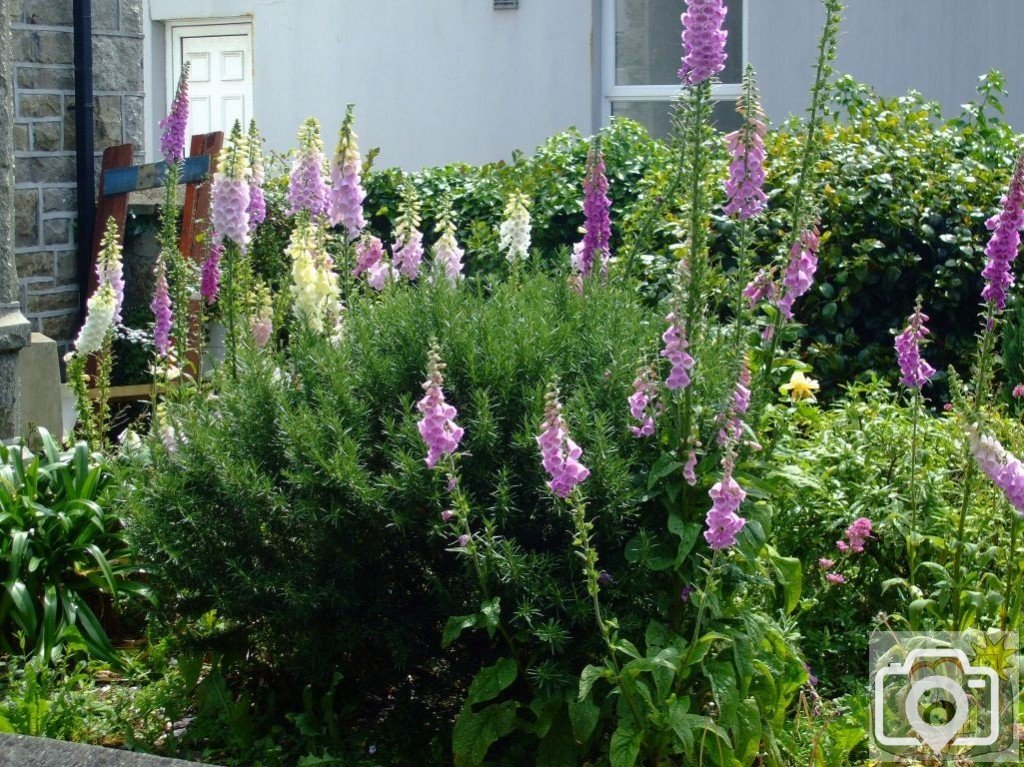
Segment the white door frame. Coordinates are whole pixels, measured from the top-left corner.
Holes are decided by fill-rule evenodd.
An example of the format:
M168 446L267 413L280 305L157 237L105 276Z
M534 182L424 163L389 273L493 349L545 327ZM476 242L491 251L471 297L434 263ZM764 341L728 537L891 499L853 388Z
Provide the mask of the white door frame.
M601 13L602 46L600 58L601 66L600 74L602 95L601 104L601 126L607 125L612 115L612 102L669 101L680 93L680 84L660 85L615 85L615 46L616 42L615 9L616 0L602 0ZM717 100L735 100L742 94L742 86L739 82L735 84L716 84L712 86L712 96ZM749 40L749 23L748 0L742 0L742 40L741 51L743 68L749 60L748 50ZM682 45L680 41L680 55Z
M176 19L165 22L166 77L167 109L175 93L182 66L181 41L182 37L245 35L249 37L250 49L254 47L252 17L235 18L191 19ZM250 55L248 65L254 82L254 55ZM255 87L253 87L253 95L255 100ZM256 109L251 105L254 114Z

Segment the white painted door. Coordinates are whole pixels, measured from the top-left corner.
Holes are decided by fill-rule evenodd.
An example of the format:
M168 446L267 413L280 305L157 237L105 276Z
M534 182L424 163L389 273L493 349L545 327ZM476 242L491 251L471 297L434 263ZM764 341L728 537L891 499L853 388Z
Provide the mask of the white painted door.
M251 25L246 24L224 24L205 26L184 25L172 27L173 74L179 72L184 61L191 63L189 86L191 103L188 136L221 130L228 133L237 119L245 130L252 115L253 73ZM169 78L176 81L177 74Z

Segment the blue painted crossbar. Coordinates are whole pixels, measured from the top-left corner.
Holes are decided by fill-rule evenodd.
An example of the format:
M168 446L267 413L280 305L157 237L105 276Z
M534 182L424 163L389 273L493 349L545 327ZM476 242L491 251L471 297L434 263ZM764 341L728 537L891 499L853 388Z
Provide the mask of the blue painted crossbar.
M117 168L104 171L103 180L103 196L111 196L125 194L135 191L142 191L163 186L167 172L167 163L162 162L124 168ZM199 155L184 159L179 181L183 184L202 182L209 174L211 159L209 155Z

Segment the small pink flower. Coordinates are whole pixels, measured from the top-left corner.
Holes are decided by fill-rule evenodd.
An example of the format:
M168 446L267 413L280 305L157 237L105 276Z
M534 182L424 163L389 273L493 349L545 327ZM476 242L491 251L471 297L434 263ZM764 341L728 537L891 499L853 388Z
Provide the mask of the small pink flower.
M947 412L951 412L953 409L953 404L951 403L946 403L943 407L944 411Z
M1019 383L1013 388L1012 393L1013 397L1019 399L1024 397L1024 383Z
M834 573L830 572L826 576L827 581L832 584L841 585L846 583L846 579L842 574L838 573Z
M447 522L451 520L454 516L454 512L451 510L446 510L441 513L441 517L442 521Z
M470 534L464 534L459 537L458 541L458 545L463 548L467 547L470 541Z
M697 483L697 478L695 470L698 462L698 458L696 450L691 450L688 455L687 460L683 468L683 473L685 481L691 486L695 486Z
M818 560L819 567L825 570L831 570L835 564L834 560L823 557Z

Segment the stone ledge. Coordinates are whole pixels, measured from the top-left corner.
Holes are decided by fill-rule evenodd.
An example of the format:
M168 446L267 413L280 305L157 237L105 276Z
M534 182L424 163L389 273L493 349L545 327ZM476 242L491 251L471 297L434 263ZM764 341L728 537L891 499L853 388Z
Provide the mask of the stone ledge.
M18 735L0 735L0 767L204 767L198 763L176 760L136 753L41 738Z

